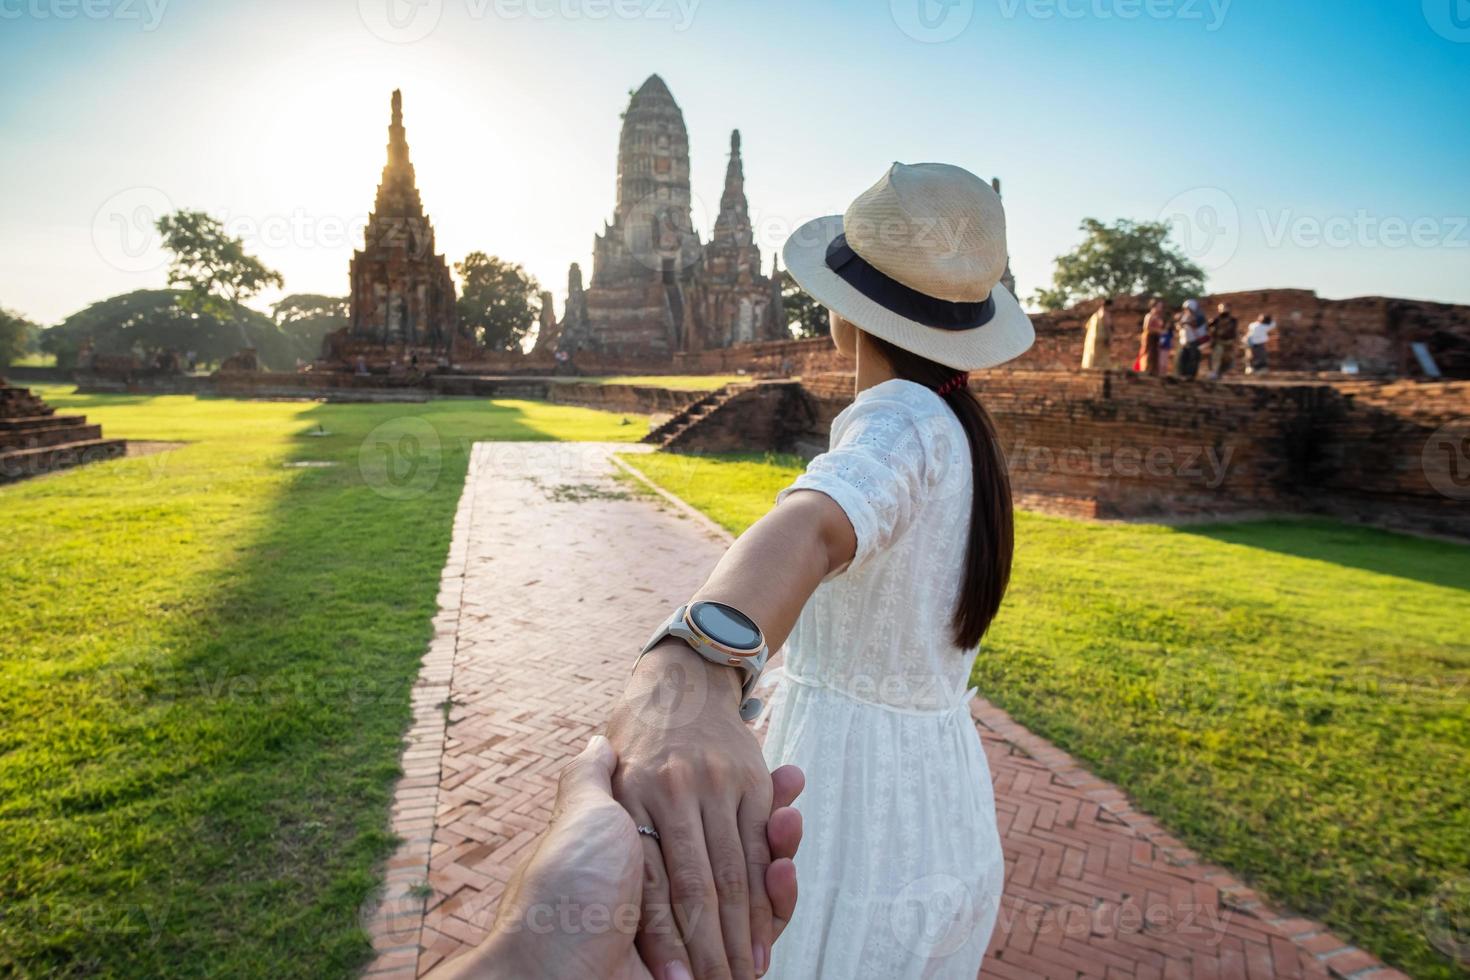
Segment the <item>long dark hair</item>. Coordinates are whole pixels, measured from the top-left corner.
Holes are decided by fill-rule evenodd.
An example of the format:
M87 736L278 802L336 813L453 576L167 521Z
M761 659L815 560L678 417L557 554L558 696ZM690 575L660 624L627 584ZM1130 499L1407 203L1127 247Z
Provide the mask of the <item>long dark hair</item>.
M958 647L969 649L978 645L998 611L1010 579L1014 546L1014 524L1012 498L1006 463L992 420L975 394L962 384L940 394L965 429L974 469L974 491L961 598L952 623ZM903 349L871 334L866 335L898 377L938 391L957 374L956 370Z

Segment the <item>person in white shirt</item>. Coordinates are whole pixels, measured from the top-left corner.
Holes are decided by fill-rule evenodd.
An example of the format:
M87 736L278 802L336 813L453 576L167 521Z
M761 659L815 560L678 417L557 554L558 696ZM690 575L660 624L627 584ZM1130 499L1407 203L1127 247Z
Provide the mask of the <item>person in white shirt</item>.
M1207 324L1200 310L1198 301L1190 298L1183 305L1176 319L1176 329L1179 348L1177 371L1179 377L1191 381L1196 377L1201 358L1201 344L1207 336Z
M1264 373L1267 369L1267 345L1270 334L1276 327L1273 316L1265 312L1248 326L1244 339L1248 352L1246 374Z

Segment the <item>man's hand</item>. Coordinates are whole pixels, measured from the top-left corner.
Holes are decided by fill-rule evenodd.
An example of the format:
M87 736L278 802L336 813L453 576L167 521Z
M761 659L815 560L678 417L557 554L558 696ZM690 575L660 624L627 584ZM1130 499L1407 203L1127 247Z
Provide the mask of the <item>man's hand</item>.
M611 779L619 760L607 739L595 735L586 748L562 771L552 824L507 888L489 936L477 949L454 959L432 974L435 980L458 978L605 977L615 980L651 980L634 946L643 906L644 850L631 816L610 796ZM788 765L766 777L775 809L770 815L766 833L772 861L764 876L774 915L773 939L788 922L797 900L794 858L802 833L800 813L789 807L803 787L802 773Z

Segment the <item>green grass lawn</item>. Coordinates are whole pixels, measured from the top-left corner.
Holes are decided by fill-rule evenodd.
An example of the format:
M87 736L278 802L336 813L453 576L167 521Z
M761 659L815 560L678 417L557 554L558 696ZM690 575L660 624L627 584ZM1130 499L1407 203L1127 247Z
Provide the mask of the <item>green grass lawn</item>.
M483 439L636 439L647 431L647 420L532 402L434 402L418 405L334 405L141 396L81 396L56 385L40 389L59 411L84 412L110 436L188 442L185 447L0 487L0 909L0 976L350 976L370 952L357 913L375 886L374 865L392 850L385 824L413 679L429 639L440 574L472 441Z
M53 367L56 363L56 355L49 353L37 352L24 355L12 361L13 366L24 367ZM4 367L0 367L0 374L3 374Z
M984 695L1121 787L1200 853L1240 874L1295 912L1319 917L1344 936L1418 977L1467 976L1433 945L1470 921L1470 548L1322 521L1271 521L1181 528L1085 523L1021 513L1013 585L974 670L974 681ZM759 517L802 467L790 458L702 458L659 454L627 458L644 473L735 533Z

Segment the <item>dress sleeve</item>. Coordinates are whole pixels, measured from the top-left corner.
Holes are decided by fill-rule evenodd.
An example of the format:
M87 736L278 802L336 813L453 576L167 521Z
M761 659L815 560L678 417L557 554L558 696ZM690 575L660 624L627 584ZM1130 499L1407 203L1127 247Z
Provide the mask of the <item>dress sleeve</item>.
M856 535L856 551L848 569L856 569L874 554L883 551L905 532L940 469L935 456L945 428L935 423L941 420L910 397L886 397L877 391L854 403L838 421L831 450L814 458L804 473L778 495L778 502L797 490L815 490L833 499L847 515ZM934 400L936 408L949 411L931 391L922 395Z

